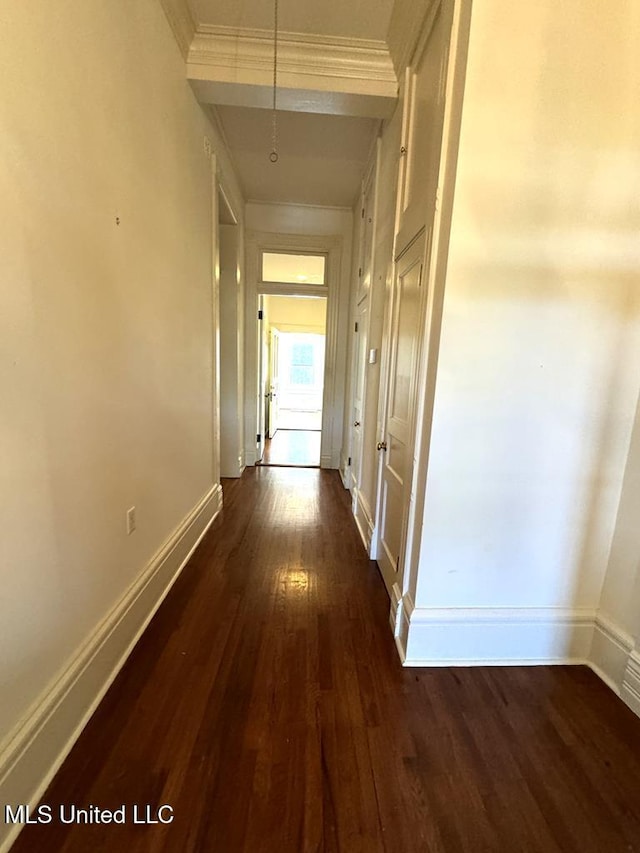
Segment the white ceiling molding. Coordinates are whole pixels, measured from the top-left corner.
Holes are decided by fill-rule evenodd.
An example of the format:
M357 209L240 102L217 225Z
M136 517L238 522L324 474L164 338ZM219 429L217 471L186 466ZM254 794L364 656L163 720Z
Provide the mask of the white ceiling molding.
M287 110L384 118L392 114L397 98L397 80L386 42L283 32L278 35L278 109ZM269 108L271 102L273 63L273 33L267 30L245 29L240 30L222 26L200 25L193 38L187 59L187 74L200 100L206 103Z
M196 31L196 25L186 0L159 0L181 52L186 60Z
M411 62L419 38L422 33L428 17L433 15L442 0L404 0L404 2L395 2L393 8L387 35L388 50L398 79L402 79L405 69Z

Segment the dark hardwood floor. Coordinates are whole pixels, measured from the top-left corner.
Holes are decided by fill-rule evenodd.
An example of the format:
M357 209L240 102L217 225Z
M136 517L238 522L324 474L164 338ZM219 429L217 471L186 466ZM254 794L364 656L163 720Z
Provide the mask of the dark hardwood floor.
M169 804L176 815L171 825L46 825L26 827L13 851L163 851L220 851L391 853L479 851L554 851L558 853L611 853L640 851L640 722L588 669L580 667L402 669L388 625L388 599L375 566L366 559L350 514L347 496L336 473L309 469L250 469L240 481L225 482L225 508L174 587L44 797L44 803L107 807Z

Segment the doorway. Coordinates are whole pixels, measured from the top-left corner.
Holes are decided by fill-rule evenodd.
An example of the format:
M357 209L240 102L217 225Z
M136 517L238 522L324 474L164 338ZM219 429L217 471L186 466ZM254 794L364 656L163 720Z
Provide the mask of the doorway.
M258 464L303 467L320 467L326 343L326 297L263 295L262 300L260 378L265 441L262 457Z

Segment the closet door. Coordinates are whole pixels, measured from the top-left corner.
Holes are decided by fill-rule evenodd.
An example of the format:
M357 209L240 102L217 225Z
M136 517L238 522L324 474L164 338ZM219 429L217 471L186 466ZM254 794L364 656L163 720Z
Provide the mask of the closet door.
M424 242L422 238L415 241L398 260L392 295L390 326L390 339L384 435L377 448L381 456L380 493L377 559L387 588L390 594L394 585L400 583L402 577L403 557L413 466L413 430L416 396L417 367L424 298L423 289L423 264Z
M400 169L398 215L396 231L396 258L423 228L428 228L433 219L437 195L444 121L446 84L453 11L453 0L441 0L434 8L413 62L406 74L403 93L403 128Z

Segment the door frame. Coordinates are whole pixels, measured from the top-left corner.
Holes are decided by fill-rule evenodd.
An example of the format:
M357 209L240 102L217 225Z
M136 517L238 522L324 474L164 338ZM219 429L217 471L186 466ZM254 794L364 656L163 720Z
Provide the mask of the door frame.
M338 468L342 428L342 419L336 426L337 416L341 411L337 378L340 326L339 307L343 240L340 236L324 236L248 231L246 237L247 288L245 303L245 340L246 344L245 371L245 460L247 465L255 465L257 460L257 441L258 429L256 400L260 392L259 383L257 342L258 336L258 304L260 295L302 296L319 296L327 298L324 380L320 468ZM326 254L326 286L299 285L288 283L267 283L260 281L260 259L264 251L303 254Z

